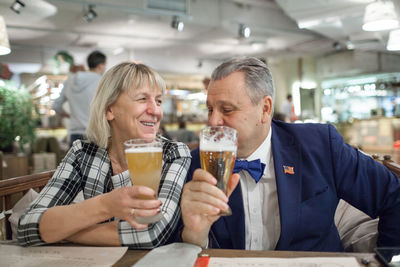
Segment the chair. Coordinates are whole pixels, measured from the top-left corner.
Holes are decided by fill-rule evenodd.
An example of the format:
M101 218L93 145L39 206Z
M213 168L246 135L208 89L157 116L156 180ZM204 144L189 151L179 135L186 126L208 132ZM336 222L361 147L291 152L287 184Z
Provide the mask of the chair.
M38 189L39 192L46 184L49 180L54 174L55 170L50 171L17 177L4 180L0 180L0 195L3 209L6 211L11 209L15 203L12 203L11 196L17 193L22 193L24 194L30 190L28 189ZM10 215L6 214L5 222L6 224L6 239L11 240L12 235L11 230L11 226L8 220Z
M341 199L338 205L335 215L335 223L338 229L345 251L350 252L372 252L376 245L377 236L378 232L377 227L379 219L372 219L367 215ZM385 166L400 178L400 165L393 162L390 156L386 154L382 159L377 155L375 154L371 156L378 162Z
M0 151L0 180L3 180L4 175L3 172L4 174L3 165L3 157L4 159L3 153L4 152Z
M384 165L390 170L394 173L399 177L400 177L400 164L398 164L391 160L391 156L389 155L385 155L382 164Z

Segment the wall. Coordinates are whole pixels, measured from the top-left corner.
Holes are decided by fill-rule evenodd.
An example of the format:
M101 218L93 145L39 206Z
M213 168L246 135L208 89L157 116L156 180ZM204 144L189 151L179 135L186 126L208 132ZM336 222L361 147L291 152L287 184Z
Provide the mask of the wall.
M313 57L302 57L304 58L282 59L277 59L271 60L268 64L274 78L276 92L275 99L275 111L279 112L287 94L289 93L293 94L294 102L299 101L299 97L296 93L294 88L301 86L308 86L312 81L317 87L315 101L316 112L319 117L320 98L321 94L319 86L320 82L316 72L316 59Z

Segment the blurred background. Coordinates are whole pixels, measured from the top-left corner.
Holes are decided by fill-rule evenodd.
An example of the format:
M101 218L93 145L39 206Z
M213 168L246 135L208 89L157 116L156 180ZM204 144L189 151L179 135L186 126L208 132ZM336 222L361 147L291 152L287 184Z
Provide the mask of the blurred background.
M126 60L143 62L159 72L167 82L168 89L163 105L165 134L172 139L184 141L194 148L198 131L206 124L207 112L205 104L207 80L216 66L234 56L255 56L266 62L272 71L276 87L275 114L280 119L289 121L331 123L335 125L349 144L360 147L368 153L388 154L396 158L400 136L400 66L400 29L399 25L400 1L368 0L115 0L0 0L0 89L0 117L0 135L10 138L0 150L7 151L3 165L3 177L55 168L68 148L68 119L63 119L52 110L53 101L58 98L66 80L71 73L87 70L86 57L92 50L100 50L107 55L107 68ZM293 117L281 116L288 94L292 95ZM30 111L29 116L18 115L18 109L25 110L28 106ZM6 114L4 110L12 110L16 118ZM15 90L20 94L6 98Z

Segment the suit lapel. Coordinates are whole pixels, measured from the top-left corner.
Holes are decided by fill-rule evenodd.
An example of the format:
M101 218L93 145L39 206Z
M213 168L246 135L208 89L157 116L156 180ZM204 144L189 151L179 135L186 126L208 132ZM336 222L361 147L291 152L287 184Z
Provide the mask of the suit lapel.
M277 187L280 216L281 232L279 240L276 247L277 251L281 248L287 248L292 240L298 219L301 199L301 170L300 157L301 151L293 141L293 137L289 135L273 123L271 124L272 130L272 149L274 161L274 165Z

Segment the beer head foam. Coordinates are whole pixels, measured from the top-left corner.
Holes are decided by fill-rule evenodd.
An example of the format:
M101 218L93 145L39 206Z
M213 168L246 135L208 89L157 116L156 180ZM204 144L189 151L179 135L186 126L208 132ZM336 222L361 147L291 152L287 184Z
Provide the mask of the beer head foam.
M162 152L162 147L133 147L125 149L125 153L149 153Z
M204 140L202 140L202 141L200 144L200 150L203 151L231 151L236 152L237 148L232 142L217 142L219 143L212 142L208 142Z

